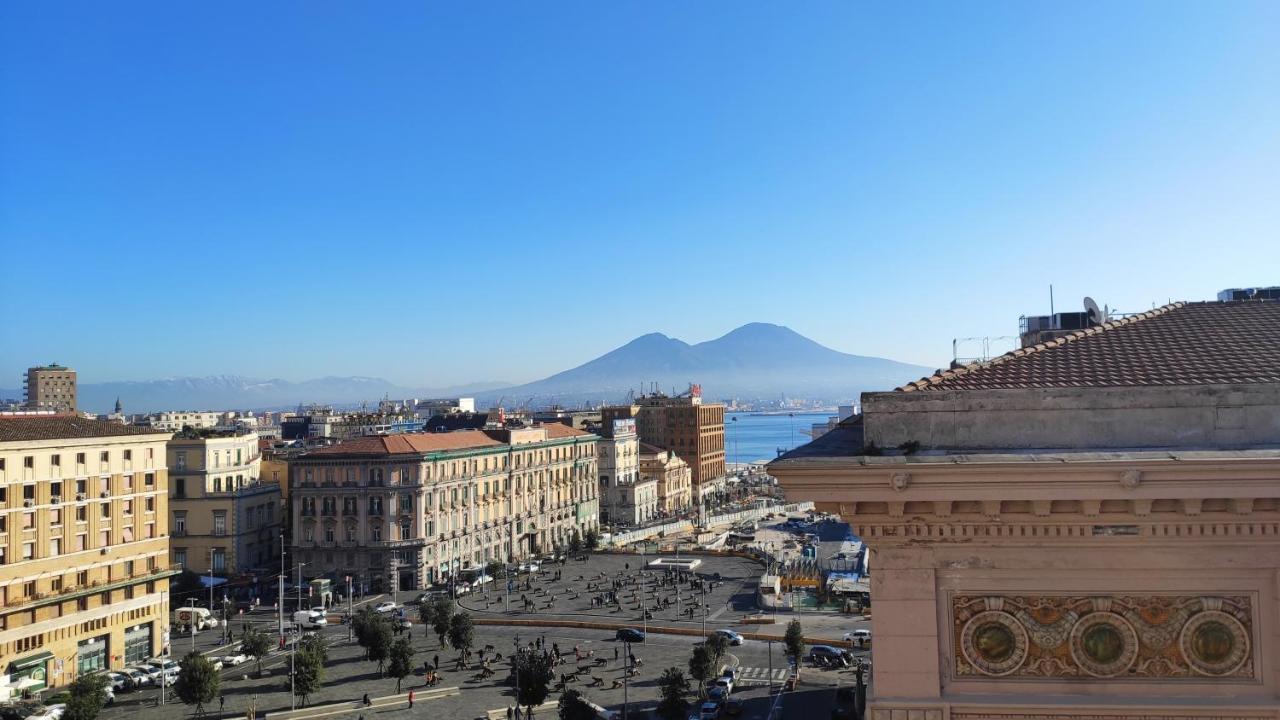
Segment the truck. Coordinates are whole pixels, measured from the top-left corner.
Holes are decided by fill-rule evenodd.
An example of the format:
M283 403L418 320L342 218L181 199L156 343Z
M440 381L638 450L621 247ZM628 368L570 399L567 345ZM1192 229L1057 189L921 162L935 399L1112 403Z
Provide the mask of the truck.
M189 632L193 629L197 631L204 631L218 626L218 621L208 609L196 607L181 607L173 610L173 625L185 629Z
M292 617L294 623L304 629L316 629L327 625L327 617L325 613L321 611L311 610L301 610L295 612Z

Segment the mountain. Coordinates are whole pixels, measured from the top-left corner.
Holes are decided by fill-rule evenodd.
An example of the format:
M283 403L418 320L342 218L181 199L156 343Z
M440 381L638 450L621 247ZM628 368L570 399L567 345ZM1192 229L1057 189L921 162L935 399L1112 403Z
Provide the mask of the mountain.
M233 375L217 375L204 377L184 377L132 382L81 383L78 387L78 404L81 409L101 413L110 412L119 396L127 413L187 409L191 410L222 409L254 410L292 408L301 403L315 403L341 405L367 402L372 405L382 398L443 397L465 396L508 385L510 383L477 383L472 385L430 389L400 387L383 379L357 376L320 378L297 382L275 379L259 379ZM0 398L22 398L22 390L0 388Z
M649 333L582 365L538 381L477 396L479 401L489 401L500 395L522 402L532 397L535 404L616 401L625 397L628 391L644 389L655 383L660 390L683 392L691 381L702 384L704 395L711 398L776 398L781 395L838 400L854 400L862 391L887 389L932 373L934 369L881 358L853 355L832 350L786 327L764 323L750 323L719 338L693 345L659 333Z

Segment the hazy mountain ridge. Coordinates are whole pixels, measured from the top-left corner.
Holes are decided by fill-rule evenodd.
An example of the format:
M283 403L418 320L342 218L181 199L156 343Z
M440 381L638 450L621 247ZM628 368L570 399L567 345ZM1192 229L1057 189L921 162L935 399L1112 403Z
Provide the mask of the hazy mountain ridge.
M592 403L621 401L629 391L647 389L654 383L665 392L683 392L690 382L700 383L707 398L773 399L782 395L848 402L864 391L889 389L934 372L931 368L880 358L848 354L832 350L783 326L751 322L719 338L691 345L658 332L643 335L590 361L535 382L514 386L504 383L476 383L429 389L403 387L379 378L360 376L331 376L296 382L231 375L169 378L137 382L84 383L79 386L80 408L99 413L109 412L119 396L127 413L188 409L283 409L306 403L349 405L366 402L373 406L380 398L475 396L480 407L502 400L505 406ZM21 398L20 390L0 390L0 397Z

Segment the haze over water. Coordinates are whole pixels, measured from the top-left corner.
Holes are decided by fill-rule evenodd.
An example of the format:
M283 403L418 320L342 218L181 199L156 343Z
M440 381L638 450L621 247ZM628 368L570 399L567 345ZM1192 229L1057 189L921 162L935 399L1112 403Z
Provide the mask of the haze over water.
M777 457L778 448L786 451L810 441L810 436L804 433L815 423L825 422L832 413L796 413L792 416L725 412L726 463L745 463L771 460Z

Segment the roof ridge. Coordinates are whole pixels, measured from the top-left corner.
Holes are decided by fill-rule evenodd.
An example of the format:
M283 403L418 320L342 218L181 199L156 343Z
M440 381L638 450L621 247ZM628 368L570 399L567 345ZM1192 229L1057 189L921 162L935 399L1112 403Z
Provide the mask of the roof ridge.
M1111 330L1131 325L1144 320L1160 316L1187 305L1186 301L1178 301L1115 321L1111 321L1072 332L1066 335L1029 347L1019 348L983 362L974 362L960 368L950 368L894 389L899 392L916 392L950 379L964 376L988 367L996 366L1012 360L1037 353Z

